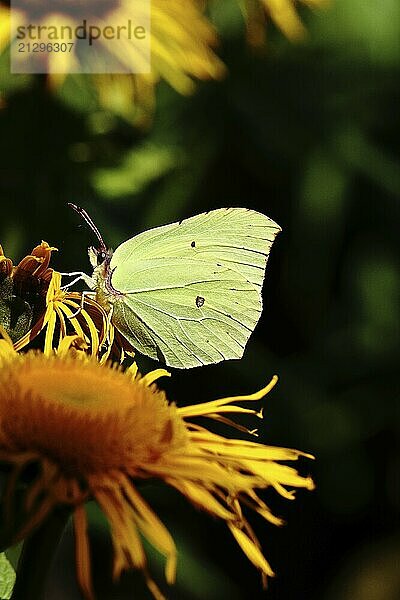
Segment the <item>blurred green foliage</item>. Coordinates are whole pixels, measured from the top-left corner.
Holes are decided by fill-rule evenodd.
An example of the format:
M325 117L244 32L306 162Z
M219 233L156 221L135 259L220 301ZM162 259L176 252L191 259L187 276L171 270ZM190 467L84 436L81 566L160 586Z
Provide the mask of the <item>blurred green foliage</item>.
M398 367L400 274L399 270L400 180L398 142L399 137L400 5L394 0L335 0L329 10L305 16L310 36L303 44L292 45L270 27L267 48L254 50L245 45L242 22L231 2L215 3L212 15L224 37L220 51L230 73L223 82L200 84L194 97L182 98L163 83L158 86L155 120L149 130L140 130L98 106L85 76L74 77L59 94L51 95L42 76L28 86L25 76L2 76L2 85L9 86L6 105L0 110L2 213L0 239L7 255L17 260L43 238L61 250L53 263L60 270L88 270L86 248L92 239L66 205L69 200L84 206L91 214L112 247L141 230L216 207L244 206L265 212L284 228L271 253L265 289L265 311L242 360L174 374L166 386L171 398L181 404L256 390L274 373L280 374L280 385L268 399L260 435L262 442L299 448L316 454L317 462L306 466L314 475L318 489L312 494L301 493L294 505L268 496L275 510L289 521L281 531L252 519L270 561L278 575L264 597L282 600L393 600L400 596L398 570L399 540L394 531L399 524ZM144 491L176 537L181 555L177 585L169 594L169 598L264 598L257 575L221 525L190 508L174 493L146 487ZM112 553L102 534L105 526L93 510L95 573L101 599L127 598L138 582L134 575L126 575L116 589L105 577ZM78 597L71 574L66 571L66 556L72 564L71 541L67 535L49 586L48 600Z

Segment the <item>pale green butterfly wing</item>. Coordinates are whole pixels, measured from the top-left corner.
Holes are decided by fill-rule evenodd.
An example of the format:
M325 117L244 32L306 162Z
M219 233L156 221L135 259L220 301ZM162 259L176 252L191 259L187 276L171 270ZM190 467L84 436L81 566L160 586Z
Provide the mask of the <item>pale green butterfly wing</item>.
M262 310L261 291L268 255L275 236L280 230L279 226L266 216L246 208L220 209L142 233L119 246L112 257L110 265L112 272L111 284L122 296L114 298L113 323L138 351L156 359L162 359L170 366L186 368L242 357L245 346L258 321Z
M171 257L197 258L203 260L222 263L240 273L249 281L260 287L262 286L269 251L276 235L281 229L274 221L262 214L252 210L241 208L223 208L200 214L182 221L148 230L121 244L114 253L111 263L112 268L127 261L130 265L138 259L155 259Z
M151 267L152 261L144 261L143 271L137 271L131 279L140 288L134 293L127 293L125 297L114 302L113 323L139 352L164 361L171 366L185 368L218 362L228 358L241 358L246 343L260 316L261 306L259 294L252 284L245 281L243 277L233 271L209 263L180 258L165 259L162 267ZM154 280L158 280L157 287L152 287ZM112 285L117 285L113 276ZM160 277L164 277L163 288Z

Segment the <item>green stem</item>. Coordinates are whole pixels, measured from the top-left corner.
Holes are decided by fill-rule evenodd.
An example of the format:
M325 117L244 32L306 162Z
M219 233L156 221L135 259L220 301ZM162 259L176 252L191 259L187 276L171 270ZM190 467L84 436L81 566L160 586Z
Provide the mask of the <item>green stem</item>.
M58 507L51 514L25 541L18 564L16 581L11 600L42 600L45 589L47 576L49 572L59 543L71 513L70 507Z

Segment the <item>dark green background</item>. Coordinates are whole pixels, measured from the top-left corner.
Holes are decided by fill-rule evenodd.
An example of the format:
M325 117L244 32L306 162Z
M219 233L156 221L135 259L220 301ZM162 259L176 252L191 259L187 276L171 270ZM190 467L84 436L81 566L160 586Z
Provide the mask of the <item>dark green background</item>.
M289 522L283 529L273 528L255 517L251 519L277 576L264 596L257 573L235 545L223 525L189 507L177 494L152 485L143 490L175 535L181 555L177 586L168 593L171 599L266 598L270 600L393 600L400 596L398 411L399 271L399 71L400 9L395 1L336 0L334 8L319 15L305 13L310 39L294 47L270 26L266 51L255 52L246 46L238 14L233 10L215 10L214 17L224 35L220 51L230 71L224 82L200 84L193 98L180 97L164 83L158 87L157 108L152 127L145 132L100 109L87 76L72 77L56 95L49 94L44 77L7 76L6 56L2 58L0 86L7 100L0 112L0 182L1 206L0 239L8 255L17 260L43 239L60 248L52 263L59 270L89 270L85 247L94 240L66 205L70 200L87 208L112 246L143 230L217 207L243 206L260 210L276 220L283 229L272 250L264 288L265 310L242 360L174 374L168 385L169 396L181 405L256 390L277 372L281 383L266 400L260 440L266 443L295 447L313 453L318 460L299 464L302 474L312 473L318 487L314 493L300 492L295 504L267 493L272 508ZM107 575L112 554L97 511L92 513L96 579L101 599L148 598L133 575L124 576L120 587L112 588ZM48 587L48 600L71 599L77 597L72 572L72 540L67 535ZM141 360L143 370L152 366Z

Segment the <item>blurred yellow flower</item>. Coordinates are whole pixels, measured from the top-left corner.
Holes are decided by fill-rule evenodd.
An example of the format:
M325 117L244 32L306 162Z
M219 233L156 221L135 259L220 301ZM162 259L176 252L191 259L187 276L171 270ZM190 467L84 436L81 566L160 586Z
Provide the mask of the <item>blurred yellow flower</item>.
M93 85L100 106L133 122L146 124L153 111L155 86L159 80L164 79L181 94L190 94L194 89L196 80L221 79L227 70L214 51L218 41L217 33L203 11L212 0L152 0L151 5L151 73L123 74L104 73L88 75L88 82ZM270 18L288 38L294 41L304 38L306 30L297 12L296 4L302 4L314 9L328 4L329 0L230 0L239 2L247 24L249 42L257 46L265 42L265 22ZM66 1L62 6L49 12L47 2L43 2L41 22L74 26L71 8L75 8L76 3ZM0 0L0 53L9 46L9 10L4 0ZM131 0L122 0L112 10L106 1L108 23L120 18L125 23L133 11ZM115 58L127 69L138 60L139 55L134 45L127 44L122 51L115 46ZM50 87L62 93L66 74L51 73L51 65L55 54L48 53ZM66 70L79 68L77 56L72 52L64 55ZM28 13L12 10L21 25L28 19ZM96 2L92 10L93 23L99 18L99 6ZM90 15L90 3L85 5L85 15ZM33 4L35 9L40 8L41 0Z
M10 11L9 7L4 4L0 3L0 51L9 44L10 30L10 24L9 20L10 16Z
M124 116L138 116L132 106L132 101L146 112L153 103L153 88L160 78L165 80L181 94L190 94L194 88L194 79L219 79L225 74L225 67L214 51L217 41L217 35L212 25L203 14L200 4L197 0L151 0L151 24L150 35L151 57L151 72L140 74L104 74L90 75L98 92L99 101L104 107ZM49 11L49 3L45 1L41 10L40 24L75 26L79 21L74 22L73 12L76 8L76 3L66 1L62 6ZM137 1L133 8L131 0L122 0L112 9L112 3L104 3L107 10L107 23L127 22L133 14L141 11L141 6ZM132 44L124 44L123 50L119 45L110 45L118 62L129 72L140 58L137 48ZM0 1L0 52L9 46L10 14L4 2ZM50 72L55 53L47 53L50 85L59 88L65 80L65 74ZM93 4L92 15L89 2L81 12L86 18L92 17L93 23L102 23L101 6L97 3ZM78 59L73 51L64 55L66 72L79 69ZM12 10L22 24L29 19L28 9L38 11L40 0L23 12ZM150 0L139 0L145 4Z
M162 78L181 94L187 95L193 92L195 88L194 80L221 79L225 73L225 67L213 50L218 41L217 34L210 22L205 18L200 9L200 3L195 0L151 0L151 73L130 75L101 74L92 76L101 106L116 114L139 123L146 123L154 108L154 89L157 82Z
M304 38L306 34L306 30L300 18L296 9L296 4L302 4L312 8L320 8L326 6L330 0L244 0L243 7L248 29L248 38L251 44L258 45L264 43L265 39L265 23L266 19L270 18L286 37L293 41L298 41Z
M295 486L313 490L312 479L298 475L296 470L277 461L292 461L307 455L296 450L267 446L249 441L228 439L192 422L195 417L207 417L235 425L225 415L257 412L237 405L238 401L250 402L261 399L274 385L276 378L267 386L253 395L227 398L182 408L168 402L164 392L155 387L155 380L168 373L161 369L140 377L135 365L126 371L100 363L83 353L69 353L69 340L64 339L58 354L46 355L39 353L16 354L8 340L3 338L0 342L0 460L14 466L15 472L11 477L6 496L13 497L20 472L31 462L40 464L39 473L25 495L25 522L13 537L20 540L44 520L56 505L69 505L73 511L76 545L76 564L78 581L85 598L94 599L90 570L90 558L84 502L94 498L109 522L114 550L113 574L116 579L124 569L135 568L141 570L154 597L164 598L149 573L141 535L166 557L165 575L168 583L174 583L177 551L171 535L139 492L136 485L142 480L156 478L177 489L194 505L223 520L244 552L265 578L273 573L260 548L260 544L243 514L243 506L251 508L272 523L281 524L258 495L256 490L272 487L285 498L293 499Z

